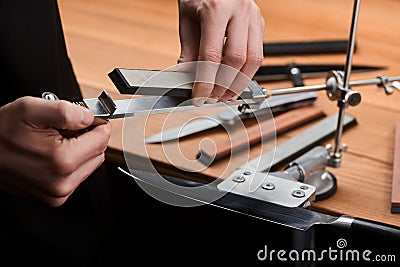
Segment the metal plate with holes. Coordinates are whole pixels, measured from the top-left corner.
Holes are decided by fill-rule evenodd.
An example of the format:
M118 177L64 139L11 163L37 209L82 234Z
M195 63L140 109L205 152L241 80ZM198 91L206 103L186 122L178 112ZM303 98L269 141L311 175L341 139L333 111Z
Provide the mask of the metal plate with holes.
M280 178L267 173L261 173L237 170L229 177L217 185L218 190L226 191L265 201L288 207L304 207L309 201L313 201L314 199L316 189L314 186L291 180Z

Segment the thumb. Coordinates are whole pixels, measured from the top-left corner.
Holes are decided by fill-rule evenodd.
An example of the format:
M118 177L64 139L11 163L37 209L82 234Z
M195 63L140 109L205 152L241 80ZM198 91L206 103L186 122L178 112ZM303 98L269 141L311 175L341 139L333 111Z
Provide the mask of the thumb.
M51 127L64 130L78 130L86 128L91 125L94 119L93 113L88 109L64 100L59 100L51 101L39 98L31 97L23 97L18 100L18 109L26 123L40 127Z

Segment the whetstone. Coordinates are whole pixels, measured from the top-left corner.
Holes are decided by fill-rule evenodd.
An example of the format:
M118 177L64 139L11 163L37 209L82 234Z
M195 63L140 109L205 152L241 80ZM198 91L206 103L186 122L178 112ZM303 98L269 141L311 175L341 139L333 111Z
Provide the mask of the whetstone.
M391 207L391 212L394 213L400 213L400 121L397 121L395 127L394 149L393 166L392 190Z

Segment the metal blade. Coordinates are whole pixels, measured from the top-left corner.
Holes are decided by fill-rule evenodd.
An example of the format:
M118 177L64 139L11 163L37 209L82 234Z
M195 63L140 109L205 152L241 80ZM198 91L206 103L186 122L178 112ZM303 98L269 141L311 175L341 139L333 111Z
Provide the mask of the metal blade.
M194 202L194 206L203 205L208 205L244 215L261 220L302 231L307 231L316 225L327 225L355 233L367 235L371 234L398 239L400 236L400 229L398 226L386 224L346 215L336 216L319 212L314 210L297 207L287 207L258 199L232 193L228 192L222 192L212 185L195 182L174 177L166 176L141 170L128 170L118 167L119 171L132 178L142 186L147 185L147 190L150 186L159 193L168 194L178 199L183 203ZM213 201L207 201L209 195L220 196ZM160 179L166 182L160 187Z
M230 123L237 119L242 119L249 116L246 114L242 114L236 109L227 108L218 112L218 113L194 120L186 124L165 130L150 137L145 140L146 143L156 143L174 140L212 128L219 126L225 122ZM270 108L272 113L283 112L295 108L311 104L317 99L317 94L312 92L308 93L303 93L290 95L278 96L268 99L266 99L266 106ZM258 117L258 113L267 113L271 111L267 110L260 110L258 111L254 111L254 115Z
M337 217L297 207L286 207L269 202L232 193L220 191L215 186L203 184L185 180L179 178L162 176L159 174L138 170L127 170L119 168L120 171L132 178L142 186L149 186L168 194L169 197L182 198L181 202L191 201L200 205L209 205L256 218L288 227L305 231L317 224L337 224L346 227L351 227L352 220L347 218ZM211 202L209 200L210 195L219 196L217 199ZM160 180L164 180L161 187Z
M272 65L270 66L261 66L255 74L253 79L259 82L268 81L285 80L289 80L288 65ZM344 71L344 65L315 64L305 65L300 64L296 64L296 67L299 68L302 74L302 78L314 78L325 77L329 71L335 70L338 71ZM385 69L385 67L379 66L357 65L353 65L352 68L352 72L355 73L371 71L376 71L380 70Z
M145 143L154 143L165 142L178 139L182 137L186 136L216 127L222 123L218 119L218 115L210 115L210 116L194 120L190 122L180 126L165 130L150 137L145 139Z
M338 114L334 114L311 127L299 134L278 145L275 150L271 150L267 151L256 158L244 164L237 169L247 170L255 172L260 172L267 171L271 168L300 153L333 134L336 129L336 123L338 118ZM356 123L355 118L346 114L343 123L345 127L352 125Z
M103 117L111 119L135 116L175 112L183 111L202 108L221 107L229 105L238 105L244 103L250 103L248 104L256 103L256 101L251 99L239 99L233 102L229 101L224 103L220 102L213 104L205 104L200 107L197 107L193 105L191 100L184 97L183 98L168 96L158 96L156 97L145 97L129 99L119 100L114 101L116 109L111 116L106 112L97 98L91 98L83 100L87 107L93 112L96 117Z

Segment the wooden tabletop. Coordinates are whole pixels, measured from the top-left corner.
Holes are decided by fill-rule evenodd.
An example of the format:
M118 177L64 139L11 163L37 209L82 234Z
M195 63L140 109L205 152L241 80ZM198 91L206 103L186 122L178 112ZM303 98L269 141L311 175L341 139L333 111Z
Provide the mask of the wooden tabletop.
M180 49L178 30L177 0L128 1L124 0L69 0L59 1L69 54L85 97L96 97L104 88L116 99L129 98L133 96L119 94L107 75L113 68L154 69L164 69L176 64ZM394 129L396 121L400 120L400 90L389 96L374 85L356 88L362 95L362 103L345 111L357 118L357 125L345 131L342 141L348 145L348 151L344 153L341 168L328 168L338 179L338 189L335 195L325 200L313 203L313 209L335 214L344 214L396 225L400 225L400 214L390 213L391 202L393 163ZM205 182L225 178L238 167L270 147L257 145L248 150L238 153L227 159L205 166L196 159L199 143L216 135L223 133L223 129L217 128L182 139L178 142L144 145L144 138L170 127L176 126L196 116L215 113L217 109L200 109L187 112L112 120L113 131L107 154L107 159L125 165L124 153L137 164L138 168L146 166L148 157L159 171L164 173ZM266 21L264 42L281 42L348 39L353 3L346 0L326 1L265 0L257 1ZM353 60L354 64L376 65L388 67L384 71L350 75L352 80L374 78L379 75L400 76L400 40L399 25L400 3L395 0L363 0L361 5L357 35L357 49ZM344 64L346 58L344 54L329 55L267 56L263 64L310 63ZM337 112L336 102L329 101L324 92L319 92L317 103L328 116ZM278 136L276 140L278 144L308 128L312 123ZM290 82L268 82L261 85L267 88L274 89L291 86ZM324 78L304 80L306 85L324 83ZM333 144L333 139L323 144Z

